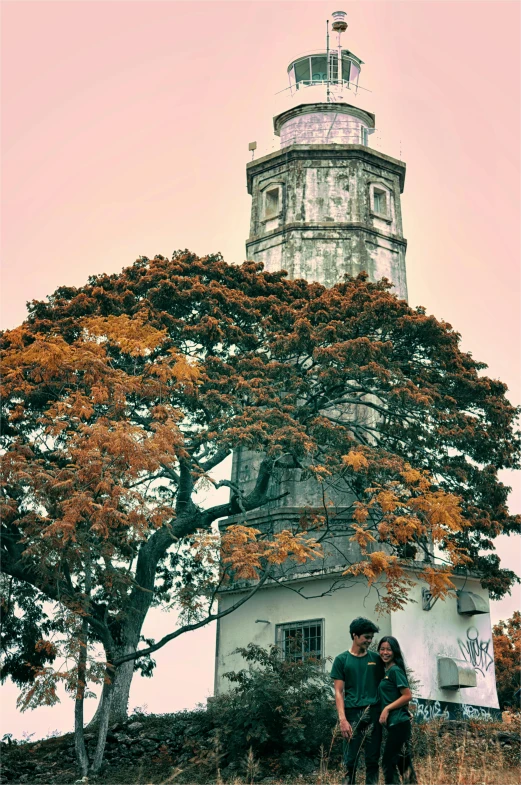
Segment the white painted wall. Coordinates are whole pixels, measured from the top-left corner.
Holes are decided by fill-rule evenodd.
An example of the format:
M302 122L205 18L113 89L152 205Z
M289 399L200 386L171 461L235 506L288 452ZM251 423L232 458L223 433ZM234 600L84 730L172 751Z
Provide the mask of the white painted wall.
M367 585L361 582L348 589L336 591L330 596L317 597L313 599L305 599L287 587L273 586L262 589L235 612L220 620L217 639L216 670L216 693L227 689L230 683L222 678L223 673L244 667L245 663L239 655L231 653L239 646L243 647L252 642L265 647L275 643L276 625L289 622L317 619L324 619L324 656L331 659L352 646L348 626L356 616L365 616L375 621L383 634L391 634L391 620L389 616L377 619L374 609L378 599L375 591L368 592ZM337 576L328 578L297 581L294 586L302 589L306 595L319 595L328 590ZM234 593L221 596L218 609L222 610L237 601L239 595ZM270 624L256 623L256 619L267 619Z
M417 603L409 604L404 610L392 613L391 622L392 634L398 639L406 657L408 666L414 671L414 676L422 682L417 692L420 698L495 708L499 706L497 697L494 666L491 621L490 614L482 614L469 617L458 614L456 598L448 598L444 601L438 600L429 612L422 610L421 595L421 584L416 584L410 595ZM477 686L455 690L439 689L437 675L437 656L445 656L472 662L476 669ZM464 588L483 597L489 606L488 592L481 587L478 580L452 578L458 589Z
M220 621L217 639L215 692L225 691L230 683L223 679L223 673L245 667L244 660L232 651L253 642L264 647L275 643L276 624L324 618L324 656L331 659L351 646L348 624L357 616L369 617L380 627L379 636L392 634L399 640L409 667L420 684L414 695L419 698L493 708L498 708L495 678L490 614L469 617L458 615L456 597L437 601L429 612L422 609L421 589L426 583L419 581L411 591L411 600L405 609L382 617L376 617L375 608L378 598L375 590L360 582L347 589L338 590L329 596L321 596L339 575L325 578L302 579L292 585L315 599L305 599L287 587L271 586L262 589L250 600L234 612ZM438 685L437 656L446 656L473 662L477 676L477 687L458 690L439 689ZM488 602L488 591L481 589L478 580L453 578L455 585L480 595ZM235 602L240 595L234 592L221 595L219 607L222 611ZM270 623L256 623L257 619L266 620Z

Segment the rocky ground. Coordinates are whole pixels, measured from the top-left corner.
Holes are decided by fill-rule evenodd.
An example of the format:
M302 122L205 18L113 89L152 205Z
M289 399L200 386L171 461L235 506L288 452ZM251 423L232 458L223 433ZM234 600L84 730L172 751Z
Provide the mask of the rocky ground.
M157 718L148 717L141 720L132 717L128 722L112 726L108 732L103 775L95 780L100 783L110 782L121 783L134 781L128 778L152 769L158 770L162 777L171 767L171 753L180 753L181 741L171 735L168 721L165 716L160 723L152 721ZM0 783L58 784L74 782L78 776L75 761L74 738L72 733L60 737L19 744L1 742L2 760ZM96 740L96 733L87 731L85 737L89 758L93 756Z
M195 782L200 783L221 782L217 759L202 760L194 755L195 747L191 741L191 715L187 712L182 715L134 716L124 723L112 726L108 734L105 765L102 774L87 781L99 785L146 785ZM414 749L420 781L426 785L450 784L469 785L516 785L520 782L520 743L519 720L515 718L511 723L485 723L438 721L414 728ZM0 779L2 785L25 783L29 785L68 785L79 780L75 764L73 734L26 743L1 742L2 764ZM317 769L312 778L306 777L306 781L322 785L338 783L341 775L333 761L317 761ZM276 776L259 780L247 771L248 762L244 761L238 768L236 776L230 781L237 785L242 782L282 783ZM95 747L95 734L87 731L86 740L91 757ZM290 781L304 782L298 775Z

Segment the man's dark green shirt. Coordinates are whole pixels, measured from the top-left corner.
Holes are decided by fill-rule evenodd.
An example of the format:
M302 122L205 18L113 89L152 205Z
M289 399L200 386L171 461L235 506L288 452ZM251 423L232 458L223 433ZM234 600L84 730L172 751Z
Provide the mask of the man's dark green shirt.
M385 673L384 677L379 685L379 696L382 709L396 700L401 697L401 693L400 688L408 688L409 684L405 672L397 665L393 664ZM408 710L408 703L406 705L390 711L387 720L387 728L406 721L410 721L410 716Z
M342 680L344 684L344 702L346 708L364 707L376 704L378 700L378 685L382 676L382 667L379 655L375 652L369 651L362 657L357 657L346 651L336 657L333 663L331 674L331 678Z

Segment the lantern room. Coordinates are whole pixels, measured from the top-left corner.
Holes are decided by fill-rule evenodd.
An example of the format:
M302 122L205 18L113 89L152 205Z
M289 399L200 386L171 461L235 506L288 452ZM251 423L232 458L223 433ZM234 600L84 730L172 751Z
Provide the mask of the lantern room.
M291 62L287 69L292 95L297 90L307 87L320 85L329 86L339 85L357 91L362 61L347 49L328 51L320 51L299 57Z

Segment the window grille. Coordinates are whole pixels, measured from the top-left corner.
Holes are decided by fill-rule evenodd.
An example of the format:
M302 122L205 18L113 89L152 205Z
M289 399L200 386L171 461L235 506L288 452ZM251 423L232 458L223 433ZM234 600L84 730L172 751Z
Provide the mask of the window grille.
M297 662L312 658L322 659L324 655L323 644L323 637L324 621L320 620L314 620L293 622L276 626L276 644L281 651L281 655L286 661Z

